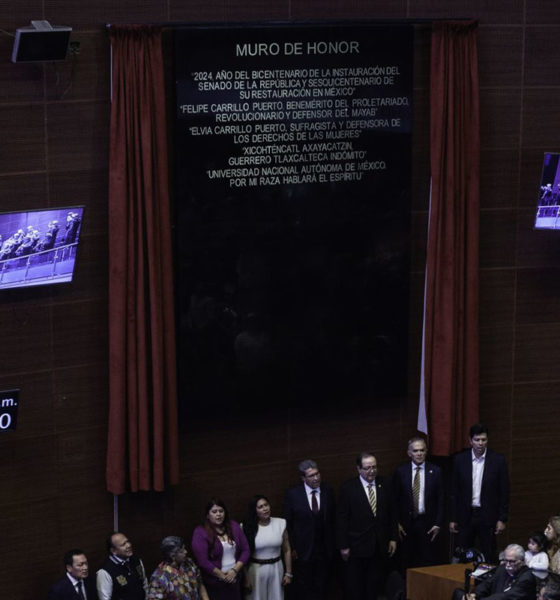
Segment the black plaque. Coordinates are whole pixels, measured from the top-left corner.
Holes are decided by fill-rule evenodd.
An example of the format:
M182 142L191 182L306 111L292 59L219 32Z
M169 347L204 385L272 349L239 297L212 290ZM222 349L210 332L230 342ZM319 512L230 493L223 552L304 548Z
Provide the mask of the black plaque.
M263 395L293 405L355 403L405 394L407 375L408 282L412 96L412 27L332 24L318 25L184 29L175 32L176 118L176 258L180 388L191 413L209 401L221 406L254 409Z

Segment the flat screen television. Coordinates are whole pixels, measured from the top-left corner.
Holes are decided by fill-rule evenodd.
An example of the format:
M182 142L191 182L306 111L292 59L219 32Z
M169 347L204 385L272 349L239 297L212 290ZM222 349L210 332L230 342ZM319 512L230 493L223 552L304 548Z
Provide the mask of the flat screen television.
M7 289L63 283L72 281L81 231L84 206L72 206L52 209L17 211L0 213L0 289Z
M560 229L560 154L556 153L545 153L539 190L537 211L534 228L536 229Z

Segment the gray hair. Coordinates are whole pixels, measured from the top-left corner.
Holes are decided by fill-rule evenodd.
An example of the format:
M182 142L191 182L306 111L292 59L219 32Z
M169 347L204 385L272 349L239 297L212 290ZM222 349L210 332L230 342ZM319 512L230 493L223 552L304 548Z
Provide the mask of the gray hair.
M413 443L418 442L423 442L425 445L427 450L427 443L425 438L421 436L414 436L408 440L407 449L410 449L410 447Z
M525 550L524 549L521 545L517 544L513 543L515 544L510 544L506 547L504 552L508 551L512 551L515 552L516 558L518 560L522 560L524 561L525 554Z
M317 463L314 461L310 459L306 459L299 463L298 468L299 471L301 475L305 475L305 471L309 469L317 469Z
M177 553L183 548L185 544L183 538L176 536L168 536L163 539L161 543L160 548L164 561L170 563L174 560Z

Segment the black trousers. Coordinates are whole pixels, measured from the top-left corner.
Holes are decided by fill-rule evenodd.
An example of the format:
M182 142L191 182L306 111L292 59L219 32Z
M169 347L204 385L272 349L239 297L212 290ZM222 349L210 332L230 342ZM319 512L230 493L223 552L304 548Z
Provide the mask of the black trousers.
M434 524L429 522L425 515L419 515L412 520L410 525L406 531L406 537L401 541L402 564L404 574L407 568L430 566L437 564L436 557L436 542L431 542L430 537L427 532Z
M290 597L294 597L298 600L325 600L328 596L327 590L330 571L331 571L331 562L325 557L313 557L307 560L296 559L293 564L294 579Z
M347 564L346 573L347 600L377 600L379 594L383 589L387 566L387 558L377 555L370 557L353 557L351 554Z
M459 524L459 532L457 535L457 545L463 548L475 548L481 551L484 555L487 562L495 562L496 558L495 523L488 524L488 520L486 519L482 509L472 508L469 522L465 524Z

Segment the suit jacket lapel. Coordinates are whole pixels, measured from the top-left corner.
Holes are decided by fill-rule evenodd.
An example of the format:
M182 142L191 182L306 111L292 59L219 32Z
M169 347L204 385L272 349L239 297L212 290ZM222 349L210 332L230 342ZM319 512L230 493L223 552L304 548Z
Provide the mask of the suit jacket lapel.
M299 498L301 503L311 512L311 508L307 497L307 493L305 487L306 486L302 483L299 489Z
M409 506L414 506L413 492L412 487L412 462L409 462L407 466L406 473L406 487L409 499Z

